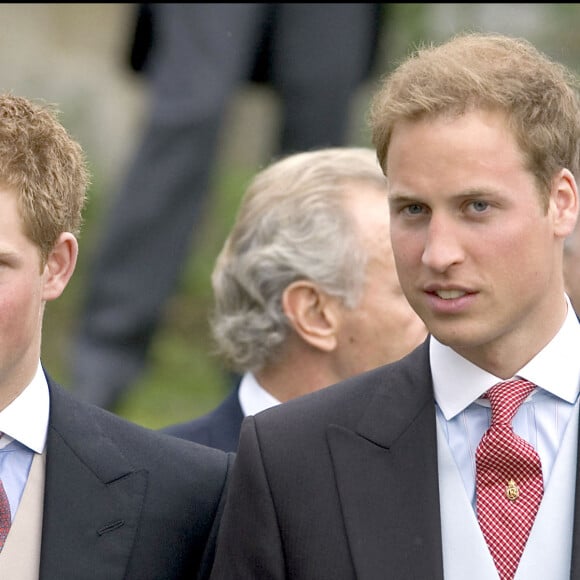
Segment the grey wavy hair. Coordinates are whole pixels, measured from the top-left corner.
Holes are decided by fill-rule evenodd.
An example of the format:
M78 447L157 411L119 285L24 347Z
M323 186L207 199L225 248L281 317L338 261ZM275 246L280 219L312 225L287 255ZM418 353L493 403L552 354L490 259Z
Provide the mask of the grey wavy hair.
M212 276L214 308L210 318L210 326L218 351L232 369L241 372L259 370L279 354L291 328L282 306L283 291L292 283L299 280L310 280L330 295L339 298L348 309L356 306L362 292L367 255L357 233L355 223L345 207L345 195L356 195L356 184L366 183L386 190L387 184L374 151L363 146L322 149L294 154L275 162L254 177L244 195L233 227L218 257Z

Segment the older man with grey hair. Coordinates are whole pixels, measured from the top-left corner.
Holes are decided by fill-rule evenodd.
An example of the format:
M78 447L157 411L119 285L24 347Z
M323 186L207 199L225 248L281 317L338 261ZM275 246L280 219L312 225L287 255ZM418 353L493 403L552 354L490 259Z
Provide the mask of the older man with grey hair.
M389 235L389 211L386 192L387 183L371 148L345 148L322 149L294 154L276 161L255 176L244 196L233 228L217 260L212 277L215 305L211 323L218 350L233 370L242 375L239 387L216 409L205 416L164 429L167 433L229 451L236 450L242 419L280 403L328 386L354 375L400 358L425 339L426 333L423 323L410 307L399 286Z

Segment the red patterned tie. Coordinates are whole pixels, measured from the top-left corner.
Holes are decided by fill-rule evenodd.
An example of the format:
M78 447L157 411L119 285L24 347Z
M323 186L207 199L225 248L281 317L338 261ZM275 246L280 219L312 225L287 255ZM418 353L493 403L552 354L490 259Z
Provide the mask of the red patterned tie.
M11 518L10 505L3 485L0 479L0 552L3 547L11 525Z
M543 484L541 462L538 454L530 444L513 432L511 422L518 408L535 387L534 383L521 379L515 379L494 385L486 394L491 403L492 415L491 426L484 435L476 451L476 488L478 520L501 580L513 580L516 571L543 495Z

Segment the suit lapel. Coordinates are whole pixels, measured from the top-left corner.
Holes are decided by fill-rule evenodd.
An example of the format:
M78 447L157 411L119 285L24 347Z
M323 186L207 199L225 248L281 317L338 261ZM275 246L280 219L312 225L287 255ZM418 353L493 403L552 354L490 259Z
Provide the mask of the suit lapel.
M580 500L580 475L578 465L579 465L577 457L576 480L575 505L574 514L574 521L572 545L571 575L570 576L571 580L580 580ZM578 430L578 449L577 454L580 453L580 427Z
M436 437L436 421L426 343L406 359L405 364L385 368L383 373L373 373L368 380L376 380L376 394L354 431L335 425L330 425L327 433L347 534L358 579L375 578L382 572L390 577L439 580L443 578L438 483Z
M51 393L51 406L47 447L44 512L41 555L40 580L58 578L85 578L111 580L124 578L136 533L147 484L147 473L133 470L127 460L109 438L98 427L100 422L91 417L92 413L102 414L101 410L82 406L69 395L49 381Z

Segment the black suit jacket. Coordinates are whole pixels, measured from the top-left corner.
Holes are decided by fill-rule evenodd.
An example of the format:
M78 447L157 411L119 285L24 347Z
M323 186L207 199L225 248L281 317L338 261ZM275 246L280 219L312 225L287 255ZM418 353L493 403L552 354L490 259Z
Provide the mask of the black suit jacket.
M443 580L442 547L438 479L435 402L426 342L400 361L352 378L332 387L304 396L245 419L220 531L212 580L231 580L235 578L311 580ZM576 564L578 551L578 507L576 507L571 578L580 580L580 571ZM580 506L577 492L576 506Z
M80 402L48 378L50 393L50 413L46 451L45 495L39 580L149 580L194 579L199 568L201 577L207 576L212 557L216 530L222 507L221 501L233 456L143 428L99 408Z
M235 452L237 449L241 427L244 416L238 398L238 387L214 410L203 416L190 421L168 426L161 430L164 433L229 452Z

